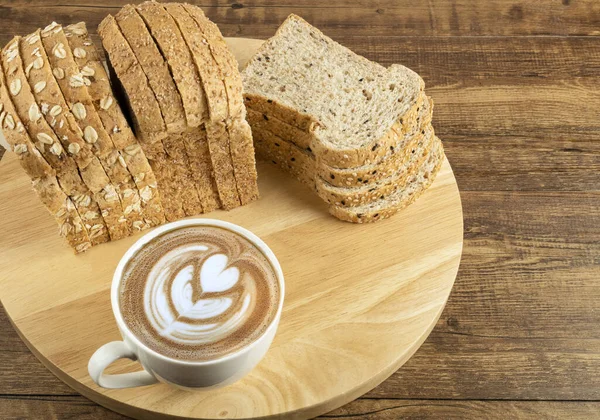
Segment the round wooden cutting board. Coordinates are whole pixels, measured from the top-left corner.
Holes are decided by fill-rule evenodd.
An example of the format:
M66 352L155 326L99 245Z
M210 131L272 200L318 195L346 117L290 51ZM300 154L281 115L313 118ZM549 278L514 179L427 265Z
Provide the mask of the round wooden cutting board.
M457 273L462 249L463 223L459 190L447 160L432 187L416 202L391 219L368 225L354 225L339 221L328 214L326 205L305 187L267 164L258 164L261 200L232 211L211 213L210 217L239 224L260 236L278 256L285 274L286 286L285 304L278 333L265 359L247 376L237 383L221 389L197 392L181 391L162 384L123 390L107 390L97 387L88 376L87 363L93 352L105 342L121 339L111 312L109 291L113 271L123 253L140 235L96 247L83 255L75 256L59 237L53 219L38 201L14 155L10 152L0 162L0 299L18 333L34 354L57 376L80 393L113 410L136 418L265 418L269 417L308 418L327 412L352 400L376 386L406 362L426 338L441 314ZM241 62L252 54L261 41L233 39L230 44ZM139 370L139 365L132 362L120 362L109 369L109 374Z

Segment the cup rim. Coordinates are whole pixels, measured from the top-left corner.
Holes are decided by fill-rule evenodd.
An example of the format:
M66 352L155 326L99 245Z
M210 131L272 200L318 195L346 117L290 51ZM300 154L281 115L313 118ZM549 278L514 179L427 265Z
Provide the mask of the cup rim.
M127 334L127 338L132 341L140 348L153 356L168 362L183 365L207 365L218 364L237 357L249 351L278 325L284 303L285 287L283 272L279 262L274 253L265 242L252 232L236 224L216 219L200 218L191 218L168 223L160 226L145 234L129 247L120 260L114 272L111 287L111 304L114 316L122 335ZM277 278L280 291L277 310L270 323L261 335L241 349L218 358L204 361L182 360L166 356L147 346L129 329L122 316L119 303L119 288L124 267L134 254L142 247L158 235L186 226L199 226L197 225L220 227L231 231L244 237L253 243L265 256L274 269Z

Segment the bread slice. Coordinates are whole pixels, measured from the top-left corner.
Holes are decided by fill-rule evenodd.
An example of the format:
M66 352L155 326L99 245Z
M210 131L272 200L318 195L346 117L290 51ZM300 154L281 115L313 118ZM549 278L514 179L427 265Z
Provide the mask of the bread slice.
M147 157L157 179L165 216L168 221L175 221L185 216L179 189L166 153L161 140L166 138L168 134L157 99L141 66L127 41L123 36L115 19L110 14L100 23L98 30L109 60L126 95L126 102L130 108L132 117L138 129L143 150Z
M420 167L427 158L434 143L435 136L433 128L429 125L424 130L424 135L419 137L416 145L411 149L416 152L407 155L400 163L395 172L389 177L357 187L339 187L333 186L318 176L316 180L316 187L317 193L325 202L338 206L356 206L372 202L376 200L382 200L404 186L411 167Z
M195 181L202 206L205 214L221 207L210 154L209 150L207 134L205 125L201 125L200 127L186 131L182 136L186 152L189 158L190 171Z
M46 208L54 218L59 227L59 233L77 253L86 251L91 245L90 239L81 219L73 203L60 188L55 175L55 171L46 161L31 140L13 105L5 81L4 72L0 65L0 126L7 141L18 158L20 163L32 181L32 187Z
M144 225L139 194L127 167L114 145L109 135L105 129L94 106L87 87L91 82L90 78L96 77L92 68L85 68L80 71L75 61L74 55L87 56L86 50L78 49L72 51L61 25L54 23L41 31L41 40L54 74L58 68L62 77L54 76L66 103L82 133L86 143L90 144L93 151L100 161L101 165L98 169L98 174L104 169L118 196L121 206L115 204L111 209L111 217L119 222L115 225L108 226L113 240L121 239L130 235L134 225ZM95 174L91 179L97 179Z
M200 8L196 6L184 3L183 6L196 23L208 45L212 56L217 66L216 69L220 77L224 84L228 100L229 118L233 119L239 116L244 109L242 93L243 89L242 79L238 69L238 63L226 44L224 39L217 25L208 19Z
M339 219L350 222L357 223L367 223L388 218L409 205L417 199L433 182L445 158L442 143L436 136L433 151L425 164L418 167L416 173L409 178L403 188L399 188L395 193L382 200L378 200L369 204L353 207L330 206L329 212Z
M155 42L169 66L173 78L181 96L187 121L188 127L197 127L208 119L208 109L206 97L202 87L199 75L190 52L175 21L164 8L162 4L152 1L149 1L136 5L135 9L143 19Z
M215 181L218 188L218 192L222 206L227 210L237 207L241 204L237 188L232 159L230 152L229 135L227 131L227 126L225 122L213 122L206 125L208 145L213 168Z
M259 195L257 179L255 156L251 129L245 117L245 113L244 113L227 122L227 131L229 138L229 143L237 189L241 204L245 205L258 199Z
M347 169L332 167L322 162L317 158L313 168L316 176L320 177L333 186L340 187L355 187L367 185L391 176L396 172L399 166L408 154L412 153L413 147L424 133L424 129L431 121L433 106L433 101L429 98L420 109L419 113L412 129L403 135L399 136L399 143L389 146L389 150L385 155L375 162ZM279 138L292 143L292 152L297 147L306 152L315 160L315 156L310 148L305 149L299 148L297 139L289 139L285 134L307 133L294 127L290 131L290 125L274 118L262 119L262 123L258 124L253 122L254 118L249 118L254 133L268 131L275 134ZM263 116L265 114L259 114L248 108L248 114ZM280 121L276 124L271 124L275 121ZM289 155L288 159L294 157Z
M108 76L97 51L88 33L85 23L81 22L64 28L71 50L78 49L86 53L74 56L80 72L88 67L94 73L94 77L90 79L88 90L94 106L115 147L120 153L118 160L121 165L128 168L138 189L143 211L143 223L134 220L133 225L134 230L141 230L162 224L165 220L164 213L159 193L157 189L157 181L145 155L127 122L113 93ZM124 166L121 159L125 162Z
M266 42L249 62L243 72L245 95L253 108L258 101L261 105L279 103L279 108L288 110L273 116L285 121L301 119L313 131L316 139L311 146L315 155L332 167L349 168L369 163L386 154L389 146L398 142L398 132L402 133L404 121L413 118L418 112L420 94L424 87L423 81L416 73L405 67L396 65L386 68L357 55L329 38L297 16L291 15L277 31L275 36Z
M180 3L168 3L163 6L175 20L190 50L200 77L207 100L210 120L206 124L220 124L226 121L226 140L229 145L229 152L239 200L231 199L231 203L228 202L229 198L224 197L227 208L251 202L258 197L258 190L256 180L256 173L251 131L246 121L239 116L230 118L228 106L228 99L225 89L225 84L221 77L220 69L210 50L209 44L197 23ZM220 171L220 165L214 164L215 171ZM224 186L222 179L226 178L221 173L221 190ZM209 192L204 191L204 196L210 196ZM220 131L209 128L209 132ZM241 102L241 94L237 101ZM229 178L227 182L231 186ZM201 161L194 164L199 165ZM215 184L219 187L219 183Z
M187 128L187 121L181 97L170 72L167 64L144 22L132 5L126 5L114 16L123 36L127 41L145 74L156 98L166 125L167 133L180 133Z
M266 130L253 130L253 135L257 157L278 167L283 171L288 173L315 192L316 191L315 180L315 160L313 155L302 149Z
M109 15L103 19L98 27L98 32L100 36L110 64L123 88L123 92L126 96L126 102L130 108L132 117L143 142L152 143L167 136L167 129L156 97L151 88L148 80L133 51L121 32L114 16Z
M208 127L208 132L221 133L221 124L225 121L225 129L235 184L239 198L236 201L231 193L222 194L221 200L225 207L230 208L256 200L258 196L257 178L251 130L246 122L242 98L242 84L235 59L227 47L223 38L216 25L207 19L198 7L179 4L166 4L165 8L176 20L194 58L207 98L211 123L217 123L218 128ZM231 180L228 172L219 174L217 178L220 191L224 188L223 182L230 186ZM221 164L213 161L213 166L218 173Z
M27 81L19 50L19 43L20 37L16 37L3 48L1 56L5 79L16 113L30 138L35 140L34 143L36 148L46 161L56 172L58 182L63 192L72 199L77 211L84 223L83 230L93 244L104 242L108 240L105 221L101 215L97 202L93 199L89 189L84 183L74 160L66 154L59 140L52 129L41 115L29 115L32 105L36 104L35 99ZM10 122L15 123L14 119L4 118L4 124L11 126ZM21 130L21 126L16 126L17 130Z
M208 109L208 113L210 121L224 121L228 116L228 103L224 85L219 74L219 69L211 53L210 48L202 32L194 20L187 12L181 3L166 3L162 5L175 21L185 42L191 53L192 58L198 72L200 79L206 98Z

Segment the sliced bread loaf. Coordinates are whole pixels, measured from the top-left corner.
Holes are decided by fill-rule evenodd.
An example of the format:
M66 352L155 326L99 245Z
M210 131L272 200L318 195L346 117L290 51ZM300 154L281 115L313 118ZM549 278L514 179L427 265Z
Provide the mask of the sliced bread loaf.
M102 63L99 55L88 33L85 23L81 22L64 28L71 50L80 52L74 58L81 72L93 73L88 90L96 110L115 147L120 153L118 159L120 165L129 169L139 193L143 210L144 223L134 222L132 227L136 230L141 230L162 224L165 220L164 214L156 179L147 159L122 112L122 111L113 94L108 75Z
M182 100L188 127L197 127L208 119L208 108L206 96L202 87L199 75L194 63L191 53L173 17L167 12L162 4L154 1L147 1L135 6L136 11L140 14L168 65Z
M132 5L126 5L115 15L115 19L123 36L133 52L151 87L165 122L167 133L179 133L187 129L187 122L182 100L169 70L168 65L151 35L144 21Z
M60 141L46 120L36 113L29 114L32 109L38 110L35 99L26 77L19 49L20 37L16 37L3 48L1 56L5 79L15 111L21 122L20 126L12 119L4 118L4 123L12 127L12 123L17 124L17 130L21 130L22 126L34 143L36 148L46 161L56 172L58 182L62 190L73 202L84 223L83 230L92 243L100 243L108 240L107 227L98 207L99 203L93 198L89 188L83 181L75 162L65 151Z
M98 158L101 164L98 168L99 173L103 168L118 196L121 206L115 205L112 209L112 217L119 221L118 225L109 227L111 234L111 239L116 240L130 235L133 228L133 223L143 224L143 219L139 195L127 166L121 164L120 155L103 125L91 99L87 86L91 84L90 78L96 77L90 67L80 70L75 61L74 54L81 56L86 55L85 50L79 49L72 51L61 25L54 23L41 31L41 40L52 69L60 69L62 77L53 76L59 87L68 108L74 116L74 120L83 134L83 139L90 145L91 149ZM99 179L95 175L90 179Z
M418 113L420 94L424 87L422 79L408 68L396 64L387 69L352 52L329 38L297 16L291 15L281 26L274 37L267 41L249 62L243 72L245 95L253 108L256 102L276 104L286 111L274 116L287 122L291 120L312 121L302 127L296 123L299 128L313 130L316 140L310 145L315 155L332 167L347 168L366 164L387 153L388 145L398 143L398 132L403 132L402 124Z

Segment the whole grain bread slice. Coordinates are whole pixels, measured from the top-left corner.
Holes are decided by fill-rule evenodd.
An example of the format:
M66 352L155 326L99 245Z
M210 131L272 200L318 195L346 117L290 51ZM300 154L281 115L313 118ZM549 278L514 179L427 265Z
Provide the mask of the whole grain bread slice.
M354 223L366 223L378 221L390 217L409 205L413 202L432 184L440 169L444 160L444 155L442 143L437 137L435 139L434 152L430 154L429 158L426 163L420 166L414 175L409 178L403 188L399 188L395 193L382 200L378 200L369 204L353 207L330 206L329 212L339 219Z
M234 119L240 115L244 108L242 94L243 88L242 79L238 69L238 64L232 53L229 49L217 25L208 19L199 7L185 3L183 3L183 7L195 21L209 47L211 54L216 65L216 69L224 85L226 93L230 119Z
M297 16L291 14L272 38L266 42L249 62L243 72L245 95L250 102L277 103L279 108L288 110L274 116L285 121L291 119L286 114L305 122L305 126L313 131L316 138L311 147L315 155L332 167L347 168L367 164L386 154L388 145L398 142L398 132L402 133L404 120L409 120L417 114L424 83L416 73L405 67L396 65L386 68L357 55L329 38Z
M123 36L129 44L147 78L156 98L166 125L167 133L180 133L187 129L187 121L181 97L170 72L167 64L144 21L132 5L126 5L116 14L115 18Z
M206 129L205 125L201 125L200 127L189 130L181 135L182 137L189 160L190 170L197 187L199 198L205 213L208 213L221 207L219 195L210 154Z
M200 79L206 98L208 109L208 113L210 121L224 121L228 116L228 102L224 84L220 76L218 66L211 53L209 45L202 32L195 21L187 12L181 3L166 3L162 5L175 21L179 28L182 36L191 53L192 58L198 72Z
M152 143L166 137L167 129L156 97L143 70L130 46L124 37L114 17L109 15L103 19L98 28L98 32L107 55L108 60L123 88L127 104L130 108L132 117L143 142Z
M259 195L257 180L257 175L254 149L251 129L245 117L245 113L227 122L227 133L229 137L229 144L231 157L233 164L234 174L236 182L237 190L241 204L245 205L258 199Z
M122 112L114 96L108 75L102 63L99 55L88 33L85 23L81 22L64 28L71 50L78 49L86 53L73 56L80 70L90 68L94 75L88 88L89 93L95 108L116 149L120 152L118 159L120 165L129 169L139 193L142 204L144 222L133 221L133 229L141 230L162 224L165 220L164 214L156 179L147 159Z
M80 70L74 56L85 57L88 53L83 49L77 48L72 51L61 25L53 23L41 32L41 40L52 69L60 69L62 77L53 76L59 87L64 99L83 135L83 139L88 143L102 165L98 169L98 173L104 169L118 196L121 206L115 205L110 209L114 213L110 216L120 222L115 226L108 226L113 240L129 236L132 231L134 222L138 227L144 224L139 194L129 171L119 152L115 147L109 134L105 129L93 103L87 87L91 84L91 78L95 78L95 71L90 67L85 67Z
M208 120L208 111L207 100L192 56L173 17L167 12L162 4L152 1L149 1L136 5L135 9L140 14L168 65L173 78L181 96L187 121L188 127L197 127L202 123Z
M50 166L55 170L57 179L61 189L71 199L84 223L83 230L93 244L105 242L109 239L105 223L97 203L92 197L90 190L83 181L74 160L66 154L59 140L50 126L41 115L29 115L32 105L36 103L31 89L26 78L21 56L19 52L19 43L20 37L16 37L3 48L1 55L2 66L4 70L5 83L8 88L14 108L21 124L16 123L14 118L4 118L4 124L10 126L14 125L19 132L24 125L24 130L31 139L36 148Z
M58 224L60 234L74 250L76 253L83 252L91 246L89 236L73 203L60 188L55 175L55 171L48 163L34 145L24 127L15 109L6 86L4 72L0 65L0 126L7 141L18 158L21 165L32 181L32 187L46 208Z
M316 186L317 194L326 202L338 206L357 206L378 200L382 200L386 197L395 193L398 189L403 187L409 173L410 167L420 167L427 158L434 143L435 136L433 128L430 125L424 129L425 134L419 138L417 143L412 150L416 152L408 155L405 158L396 169L395 173L388 177L362 186L354 187L335 187L328 183L319 176L316 180Z
M165 216L168 221L173 221L185 217L177 181L171 168L167 154L161 141L168 135L164 120L156 97L150 85L147 77L127 41L123 36L115 19L110 14L100 23L98 30L109 59L126 96L126 101L131 110L131 114L137 127L143 150L157 179Z
M228 210L240 206L240 198L238 193L230 149L230 141L226 123L224 122L213 122L206 125L206 129L208 142L208 146L214 172L214 176L220 200L224 209Z
M414 147L424 133L425 127L431 123L433 103L430 98L420 109L413 127L410 131L400 136L397 144L389 145L387 153L375 162L351 168L334 168L324 163L314 156L310 148L304 149L298 146L298 141L287 137L286 134L307 133L296 128L290 130L290 125L273 118L263 119L264 115L248 109L249 115L254 114L255 118L249 118L254 133L268 131L274 134L282 140L291 142L295 146L308 153L316 162L312 167L316 176L320 177L332 186L341 187L356 187L370 184L391 176L396 172L398 167L408 154L413 153ZM261 124L253 123L254 119L260 120ZM279 124L271 124L275 121L279 121ZM295 147L290 148L294 151Z

